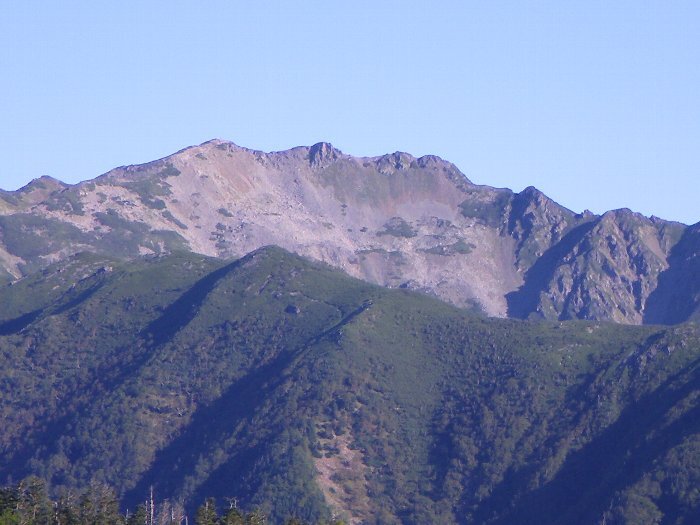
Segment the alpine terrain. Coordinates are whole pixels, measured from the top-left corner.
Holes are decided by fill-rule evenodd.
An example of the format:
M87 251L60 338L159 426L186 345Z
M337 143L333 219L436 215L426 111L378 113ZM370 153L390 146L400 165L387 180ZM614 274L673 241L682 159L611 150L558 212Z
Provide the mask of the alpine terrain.
M609 320L625 324L674 323L692 318L697 311L699 289L683 285L698 274L698 228L618 209L599 216L568 211L531 186L520 193L473 184L453 165L435 156L416 158L401 152L374 158L358 158L346 155L326 143L271 153L245 149L228 142L214 140L148 164L118 168L95 179L71 186L44 176L15 192L0 192L0 269L7 280L18 278L77 252L88 251L124 258L182 249L221 258L238 257L263 246L275 245L328 264L369 282L424 291L458 306L477 307L490 316L525 318Z
M70 186L44 176L15 192L0 192L0 524L173 524L188 519L199 525L270 523L427 524L694 524L700 522L700 258L700 224L688 226L619 209L600 215L570 212L532 187L519 193L472 184L455 166L438 158L396 153L375 158L353 158L325 143L266 154L216 139L145 165L118 168L95 179ZM237 507L253 511L244 519Z

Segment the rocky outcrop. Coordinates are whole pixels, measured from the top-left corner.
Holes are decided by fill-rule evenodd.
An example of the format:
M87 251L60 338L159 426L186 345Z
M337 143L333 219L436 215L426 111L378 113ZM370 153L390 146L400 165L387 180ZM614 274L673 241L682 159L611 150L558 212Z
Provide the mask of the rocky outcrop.
M658 223L627 210L608 211L602 217L580 216L566 235L547 252L541 255L527 273L524 286L509 296L514 315L521 317L535 315L545 318L571 319L575 318L612 320L617 322L639 324L643 321L647 302L651 293L656 289L660 273L668 268L668 253L661 245Z
M684 230L681 238L671 249L668 259L668 267L659 275L658 284L648 298L644 319L645 323L675 324L688 320L700 320L700 222Z
M574 214L531 187L519 193L473 184L452 164L432 155L419 158L400 152L373 158L355 158L326 143L269 153L242 148L230 142L214 140L147 164L117 168L95 179L72 186L45 177L15 192L0 192L0 279L12 280L79 251L93 251L123 258L185 249L218 257L237 257L270 243L343 269L350 274L378 284L422 290L462 307L477 307L493 316L606 319L624 323L677 322L698 303L692 292L686 299L690 304L671 316L661 313L669 302L676 304L675 285L696 268L697 245L684 226L620 210L599 217L590 213Z

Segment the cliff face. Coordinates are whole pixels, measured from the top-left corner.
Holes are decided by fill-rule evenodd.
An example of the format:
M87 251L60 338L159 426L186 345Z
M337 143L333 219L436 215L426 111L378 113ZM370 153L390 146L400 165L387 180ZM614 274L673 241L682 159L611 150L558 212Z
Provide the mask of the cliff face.
M183 250L221 257L239 256L271 243L342 269L349 274L381 285L424 290L458 306L477 306L492 316L607 319L624 323L675 322L695 311L697 292L683 294L689 305L670 317L660 312L669 301L675 302L675 290L688 276L697 278L698 236L687 233L684 225L643 217L623 209L600 216L571 213L532 187L520 193L472 184L454 165L432 155L419 158L401 152L372 158L352 158L326 143L271 154L242 148L228 142L214 140L148 164L118 168L93 180L71 186L43 177L16 192L0 192L0 266L7 279L18 278L82 250L123 257ZM651 296L656 310L646 313Z
M694 320L700 320L700 224L696 224L685 229L680 240L673 246L668 258L668 269L659 277L658 285L649 297L644 318L645 323L657 323L670 324L679 323L689 319Z
M670 250L685 229L682 225L644 217L628 210L615 210L600 216L581 216L561 239L537 259L526 273L524 286L508 296L512 315L519 317L534 315L546 318L572 319L576 318L612 320L616 322L638 324L643 322L650 295L656 290L660 275L669 270Z

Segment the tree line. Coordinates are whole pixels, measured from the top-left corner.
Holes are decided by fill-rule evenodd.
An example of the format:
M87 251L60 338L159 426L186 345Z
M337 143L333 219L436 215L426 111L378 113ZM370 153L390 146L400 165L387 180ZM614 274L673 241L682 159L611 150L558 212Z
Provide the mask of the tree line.
M152 489L143 503L139 504L135 509L122 512L114 490L107 485L94 483L80 493L70 491L66 492L56 499L50 499L45 481L36 477L30 477L14 485L0 488L0 525L268 525L268 516L259 509L247 510L239 508L235 498L229 499L223 508L219 506L214 498L207 498L197 509L194 516L189 516L181 502L173 502L169 500L156 501ZM285 520L285 525L311 525L299 519L292 517ZM316 525L345 525L342 520L333 520Z

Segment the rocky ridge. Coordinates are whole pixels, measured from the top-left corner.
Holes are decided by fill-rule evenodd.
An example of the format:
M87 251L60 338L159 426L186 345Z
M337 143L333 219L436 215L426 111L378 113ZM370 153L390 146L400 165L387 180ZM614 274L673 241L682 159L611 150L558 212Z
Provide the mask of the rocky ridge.
M462 307L478 307L491 316L529 318L610 320L628 324L681 322L694 316L700 295L697 285L700 239L697 228L617 209L599 216L586 212L577 214L557 204L532 186L520 192L473 184L456 166L435 156L414 157L401 152L370 158L348 156L328 143L269 153L243 148L227 141L213 140L150 163L117 168L97 178L70 186L45 176L14 192L0 192L0 278L12 281L80 251L91 251L110 256L127 257L184 250L224 258L240 256L266 245L276 245L345 270L348 274L386 286L422 290Z

